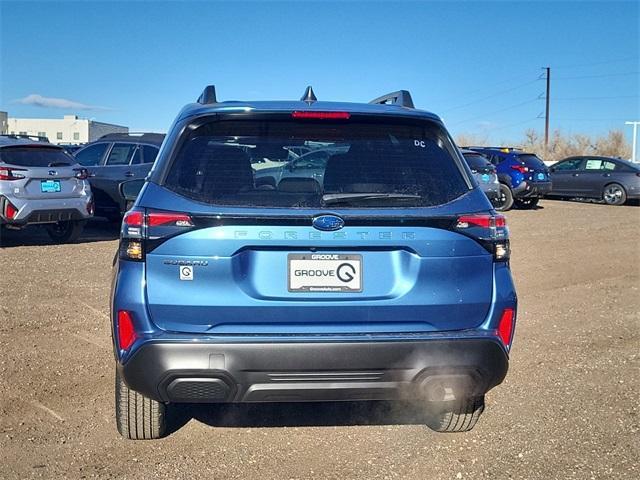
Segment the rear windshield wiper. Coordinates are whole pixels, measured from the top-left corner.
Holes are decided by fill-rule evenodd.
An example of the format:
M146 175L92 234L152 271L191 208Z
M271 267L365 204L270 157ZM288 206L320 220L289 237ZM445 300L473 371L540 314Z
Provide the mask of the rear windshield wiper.
M72 163L64 162L52 162L47 165L49 167L53 167L70 166L71 164Z
M322 196L322 200L326 205L347 202L354 200L356 201L363 200L387 199L396 200L410 200L421 199L423 196L412 194L388 193L337 193L333 194L326 194Z

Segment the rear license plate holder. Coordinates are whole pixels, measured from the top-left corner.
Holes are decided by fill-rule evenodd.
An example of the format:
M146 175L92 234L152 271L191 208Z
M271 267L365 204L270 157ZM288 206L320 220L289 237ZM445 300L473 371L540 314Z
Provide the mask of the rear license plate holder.
M44 193L56 193L61 192L61 187L60 180L42 180L40 183L41 192Z
M311 292L330 293L355 293L362 292L362 255L356 254L328 254L306 253L304 254L289 254L287 258L288 281L288 291L295 293Z

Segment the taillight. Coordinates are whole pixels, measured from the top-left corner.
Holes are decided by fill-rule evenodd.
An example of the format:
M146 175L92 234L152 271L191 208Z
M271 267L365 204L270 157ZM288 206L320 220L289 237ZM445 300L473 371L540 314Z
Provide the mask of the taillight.
M149 212L147 219L148 226L169 226L192 227L193 223L190 216L184 213L168 212Z
M167 238L183 232L194 226L193 220L188 214L179 212L144 210L132 209L125 214L122 223L120 249L119 255L121 259L139 261L144 260L146 249L155 245Z
M75 178L82 180L85 180L89 178L89 173L87 169L85 168L77 168L79 169L74 169L75 174Z
M518 171L523 174L528 172L529 170L529 168L523 165L512 165L511 168Z
M456 230L466 235L475 239L494 255L495 260L500 261L507 261L510 255L510 251L508 230L505 216L498 214L494 215L488 214L471 214L458 217L455 227Z
M514 323L515 311L512 307L504 309L499 321L497 332L503 344L509 349L512 339Z
M138 337L134 327L133 319L131 313L125 310L119 310L117 316L117 329L118 347L122 350L128 350L133 344Z
M346 120L350 118L350 112L339 112L305 111L295 111L290 115L295 119L316 119L339 120Z
M16 172L25 171L27 170L21 169L3 167L0 170L0 180L7 180L9 181L23 179L26 177L24 175Z

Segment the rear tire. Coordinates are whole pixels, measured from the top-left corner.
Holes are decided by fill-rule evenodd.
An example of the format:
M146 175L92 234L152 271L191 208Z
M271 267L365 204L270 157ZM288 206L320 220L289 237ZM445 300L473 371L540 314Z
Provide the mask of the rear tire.
M513 195L510 188L506 185L500 182L500 189L498 197L492 200L492 204L497 211L507 211L511 209L514 202Z
M137 440L158 439L164 437L166 433L166 405L146 397L130 389L122 379L116 370L115 381L115 395L116 423L118 431L123 437L132 440Z
M46 229L49 236L55 243L71 243L77 240L81 235L86 223L85 219L78 221L67 221L59 222L50 225L46 225Z
M539 197L533 197L529 198L515 199L514 202L517 207L521 209L531 209L535 208L538 204L539 200Z
M434 431L442 433L453 433L470 431L476 424L484 409L484 396L473 397L447 402L429 402L427 418L427 426Z
M616 183L613 183L605 186L603 193L603 199L607 205L612 205L617 206L622 205L627 201L627 195L625 189L620 185Z

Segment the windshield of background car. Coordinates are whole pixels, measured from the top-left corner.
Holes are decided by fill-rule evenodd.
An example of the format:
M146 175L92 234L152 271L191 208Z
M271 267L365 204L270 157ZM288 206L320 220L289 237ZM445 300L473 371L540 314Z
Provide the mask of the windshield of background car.
M342 121L250 120L212 121L190 132L173 161L164 183L166 187L185 197L210 204L250 207L310 208L332 206L343 208L426 207L446 203L466 193L470 188L454 158L454 148L442 127L429 122L405 124ZM299 146L299 155L292 153L294 146Z
M0 149L0 162L10 165L29 167L41 167L68 166L76 163L75 159L62 149L58 148L25 147L8 147Z

